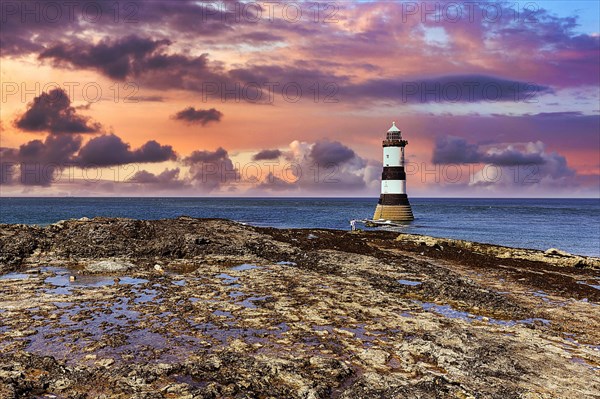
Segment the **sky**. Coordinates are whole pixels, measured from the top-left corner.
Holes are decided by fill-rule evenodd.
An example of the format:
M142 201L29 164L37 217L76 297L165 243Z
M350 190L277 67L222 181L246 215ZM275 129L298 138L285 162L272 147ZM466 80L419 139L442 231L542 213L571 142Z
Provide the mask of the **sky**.
M76 2L2 1L0 8L0 196L377 196L380 189L382 146L387 130L394 120L407 141L407 191L413 197L600 197L600 9L597 1L478 2L340 1L323 2L90 1Z

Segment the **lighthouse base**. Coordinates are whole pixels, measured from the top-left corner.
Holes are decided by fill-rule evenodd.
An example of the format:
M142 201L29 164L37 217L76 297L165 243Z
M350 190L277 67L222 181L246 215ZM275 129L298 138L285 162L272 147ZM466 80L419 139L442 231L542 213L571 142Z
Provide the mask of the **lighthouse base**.
M380 219L394 221L410 221L415 220L410 205L386 205L378 204L374 213L373 220L378 220Z

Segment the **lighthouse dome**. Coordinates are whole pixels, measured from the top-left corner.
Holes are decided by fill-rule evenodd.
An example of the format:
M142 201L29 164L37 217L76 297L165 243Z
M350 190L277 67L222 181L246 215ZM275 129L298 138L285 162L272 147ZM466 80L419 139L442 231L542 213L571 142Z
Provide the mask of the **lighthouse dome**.
M400 129L398 129L395 123L395 121L394 121L391 127L388 131L388 133L391 133L400 132Z

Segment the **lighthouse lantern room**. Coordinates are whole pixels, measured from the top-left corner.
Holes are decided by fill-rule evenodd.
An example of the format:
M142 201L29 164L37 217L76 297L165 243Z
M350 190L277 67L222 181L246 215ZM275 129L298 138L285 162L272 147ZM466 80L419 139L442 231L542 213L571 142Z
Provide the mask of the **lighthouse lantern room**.
M406 192L405 153L405 147L409 141L403 140L401 132L393 121L392 127L387 131L386 139L383 142L383 169L381 187L381 194L373 218L375 220L406 221L410 221L414 220L411 208Z

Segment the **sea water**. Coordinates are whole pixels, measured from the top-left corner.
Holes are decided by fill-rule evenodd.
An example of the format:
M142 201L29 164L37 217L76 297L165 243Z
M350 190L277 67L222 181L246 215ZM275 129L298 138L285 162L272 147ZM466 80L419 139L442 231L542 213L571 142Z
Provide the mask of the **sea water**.
M204 218L224 218L259 226L270 226L284 228L315 228L350 229L349 220L372 218L377 198L0 198L0 222L45 225L66 219L97 216L154 219L171 218L183 215ZM576 254L600 256L600 199L499 199L411 198L411 203L416 220L400 229L405 232L482 242L522 248L547 249L553 247Z

